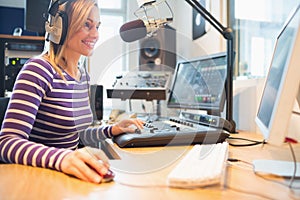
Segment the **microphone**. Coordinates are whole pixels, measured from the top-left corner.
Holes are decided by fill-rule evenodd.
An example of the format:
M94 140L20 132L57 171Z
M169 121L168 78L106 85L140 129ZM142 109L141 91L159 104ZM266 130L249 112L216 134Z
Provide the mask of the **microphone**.
M131 42L142 39L143 38L147 35L151 36L156 33L157 30L161 27L173 21L173 18L168 18L164 19L149 19L145 21L140 19L135 20L124 24L120 27L120 35L123 41L127 42Z

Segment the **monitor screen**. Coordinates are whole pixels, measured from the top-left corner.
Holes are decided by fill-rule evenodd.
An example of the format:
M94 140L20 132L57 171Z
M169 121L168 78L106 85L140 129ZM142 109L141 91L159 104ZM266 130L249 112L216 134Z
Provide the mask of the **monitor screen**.
M47 18L48 9L50 2L50 0L26 0L25 9L25 28L26 30L39 33L39 35L44 35L45 33L45 22Z
M227 59L226 53L219 53L215 54L201 57L192 61L188 61L178 62L177 66L174 73L173 82L171 88L171 92L168 99L168 107L171 108L192 109L205 110L209 112L214 111L222 111L224 107L225 99L225 90L224 88L226 79Z
M293 13L281 31L277 38L275 47L272 59L261 100L256 118L256 122L261 131L268 142L279 145L283 143L287 134L286 131L292 114L292 110L295 102L298 91L300 80L300 32L299 28L300 20L300 15L299 6Z

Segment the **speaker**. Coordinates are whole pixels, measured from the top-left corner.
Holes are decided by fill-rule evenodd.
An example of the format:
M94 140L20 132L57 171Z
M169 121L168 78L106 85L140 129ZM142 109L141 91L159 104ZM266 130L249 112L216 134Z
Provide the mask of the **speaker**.
M207 22L205 20L197 10L193 9L193 30L192 34L193 36L193 40L195 40L203 36L207 33ZM198 1L203 7L207 8L208 6L206 2L208 0L198 0Z
M139 63L139 71L174 71L176 64L176 30L167 25L163 28L159 28L156 34L151 37L144 38L139 41L140 48Z
M50 6L48 11L49 15L49 20L45 22L45 26L46 34L47 32L46 38L48 41L52 41L53 43L61 45L63 44L67 34L68 26L68 17L67 13L64 12L59 10L59 6L65 3L67 3L67 0L57 0Z
M94 122L97 121L101 121L103 118L103 86L101 85L97 85L95 84L90 86L90 104L93 115L93 118Z

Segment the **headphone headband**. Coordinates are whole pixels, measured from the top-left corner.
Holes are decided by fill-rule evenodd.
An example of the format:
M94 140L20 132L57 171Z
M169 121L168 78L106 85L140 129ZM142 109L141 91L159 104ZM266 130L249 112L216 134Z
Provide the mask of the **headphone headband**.
M45 27L47 34L46 39L51 41L55 43L56 44L62 45L63 44L67 34L68 26L68 18L67 13L64 12L59 10L59 6L69 1L67 0L52 0L49 7L48 11L49 15L49 20L45 22Z
M48 10L48 13L53 16L55 16L58 11L60 5L61 5L67 2L69 0L58 0L54 1L54 2L50 4L50 6Z

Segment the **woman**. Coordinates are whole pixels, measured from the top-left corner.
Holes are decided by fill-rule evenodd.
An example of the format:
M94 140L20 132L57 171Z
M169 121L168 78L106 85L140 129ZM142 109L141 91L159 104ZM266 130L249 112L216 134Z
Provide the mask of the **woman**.
M143 122L139 120L124 120L115 125L99 127L92 129L88 128L92 121L92 116L89 104L89 76L78 65L80 57L91 55L95 44L98 39L98 30L100 23L99 9L95 0L75 0L63 1L52 1L49 12L53 15L46 24L49 42L49 50L37 57L30 59L23 67L16 81L0 134L0 160L7 163L15 163L58 170L88 182L100 183L109 170L109 166L106 156L98 149L86 148L78 149L79 134L89 133L94 134L96 138L106 138L126 132L135 132L131 125L142 128ZM68 28L65 38L58 38L63 35L58 32L62 28ZM61 28L59 19L64 18Z

